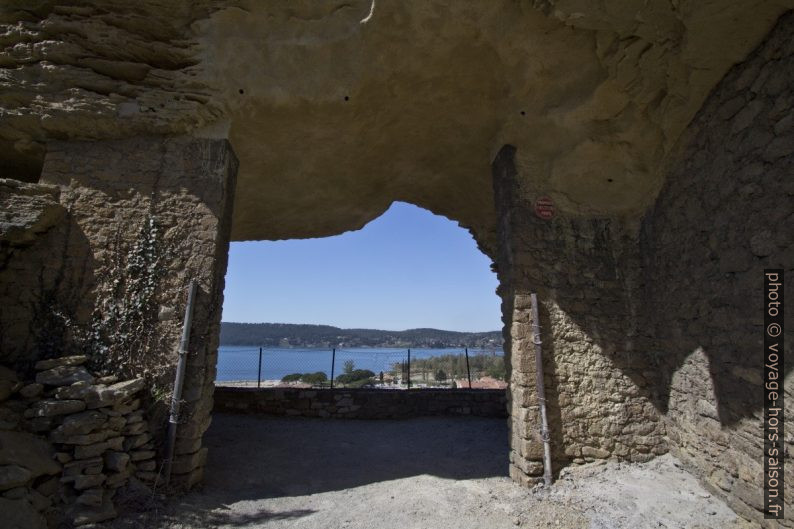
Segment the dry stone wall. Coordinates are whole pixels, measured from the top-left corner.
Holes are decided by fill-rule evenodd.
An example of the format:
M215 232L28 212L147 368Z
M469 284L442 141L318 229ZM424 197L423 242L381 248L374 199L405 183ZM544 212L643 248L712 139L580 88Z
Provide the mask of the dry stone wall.
M149 488L158 478L154 444L139 396L144 386L143 378L121 381L114 376L99 377L85 368L87 356L70 356L36 362L36 375L28 378L10 369L0 367L0 510L8 527L39 529L63 525L78 526L103 521L116 516L114 498L119 490L135 494L151 494Z
M292 388L259 389L243 388L215 388L215 410L228 412L257 413L279 416L294 416L349 419L400 419L412 417L449 415L457 416L506 417L506 392L502 390L445 390L417 389L408 391L357 389L319 390Z
M743 63L734 68L718 86L690 127L654 208L644 217L641 241L645 278L646 324L651 336L649 350L657 357L658 371L651 380L659 396L672 452L739 513L768 527L777 527L772 520L763 521L763 432L762 427L763 269L780 268L786 272L787 299L791 300L794 259L794 82L794 14L784 17L764 44ZM781 526L792 527L794 482L791 478L794 413L791 407L794 379L791 374L792 310L786 311L786 377L784 387L786 402L786 511L789 517Z

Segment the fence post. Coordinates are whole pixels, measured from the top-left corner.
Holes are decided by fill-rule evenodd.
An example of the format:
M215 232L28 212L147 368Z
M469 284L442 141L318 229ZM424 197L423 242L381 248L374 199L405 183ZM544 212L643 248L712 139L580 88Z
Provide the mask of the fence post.
M333 348L332 351L332 358L331 373L331 377L330 388L333 389L334 381L334 376L335 356L335 348Z
M408 349L407 364L407 389L410 389L411 385L411 369L410 371L411 358L410 349Z
M259 350L258 372L257 383L257 388L261 388L261 381L262 359L262 348L260 345Z
M468 379L469 389L471 389L471 375L469 361L468 348L466 347L465 349L466 363Z

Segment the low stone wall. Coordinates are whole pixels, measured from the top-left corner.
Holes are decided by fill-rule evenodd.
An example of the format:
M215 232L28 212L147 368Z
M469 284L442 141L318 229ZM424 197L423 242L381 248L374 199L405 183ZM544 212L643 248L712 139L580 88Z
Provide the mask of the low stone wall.
M35 366L36 376L26 377L0 364L0 511L5 518L3 527L23 527L27 529L43 529L47 527L78 526L99 522L115 517L114 497L119 489L128 485L147 490L157 477L154 444L138 395L145 386L142 378L119 382L115 376L97 377L85 368L86 356L70 356L39 361Z
M327 418L362 419L399 419L413 417L447 415L490 417L507 417L506 390L447 390L419 389L407 391L368 389L347 389L319 390L283 388L219 388L215 390L215 411L255 413L283 416L297 416Z

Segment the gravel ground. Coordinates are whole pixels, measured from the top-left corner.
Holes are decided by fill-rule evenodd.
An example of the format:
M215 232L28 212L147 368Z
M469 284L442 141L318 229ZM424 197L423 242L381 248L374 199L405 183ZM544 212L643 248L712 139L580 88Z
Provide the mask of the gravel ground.
M207 528L322 528L345 529L476 528L553 527L599 529L680 528L749 528L725 504L709 495L669 454L646 464L602 463L566 469L553 487L530 490L514 485L507 476L507 432L505 420L469 418L427 418L398 421L353 421L269 418L216 413L206 439L211 450L203 488L160 505L150 501L143 512L128 512L107 527L114 529L142 528L184 529Z

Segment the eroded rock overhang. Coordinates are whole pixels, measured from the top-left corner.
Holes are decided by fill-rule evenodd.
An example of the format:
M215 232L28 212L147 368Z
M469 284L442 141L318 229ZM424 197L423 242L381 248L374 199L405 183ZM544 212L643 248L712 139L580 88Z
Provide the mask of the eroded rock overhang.
M232 236L235 240L319 237L359 228L383 212L394 199L411 202L451 218L472 230L484 250L493 255L495 219L489 165L501 145L514 144L522 191L530 197L547 194L568 215L635 216L650 206L660 187L666 162L685 128L724 73L757 46L792 1L520 1L471 2L412 0L340 0L315 2L150 0L133 4L93 1L76 6L61 2L6 2L0 13L0 163L6 175L34 179L48 141L55 139L106 139L153 133L228 136L241 162Z

